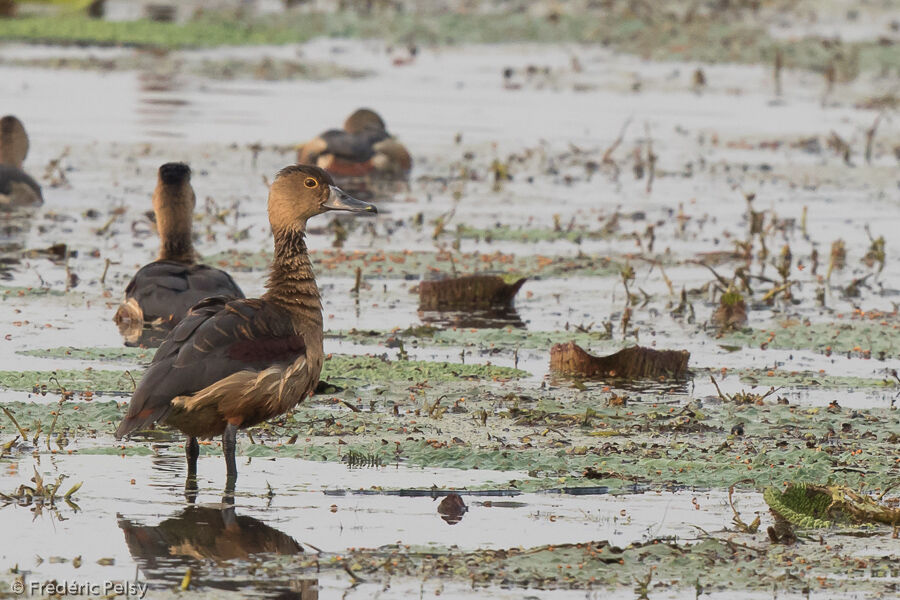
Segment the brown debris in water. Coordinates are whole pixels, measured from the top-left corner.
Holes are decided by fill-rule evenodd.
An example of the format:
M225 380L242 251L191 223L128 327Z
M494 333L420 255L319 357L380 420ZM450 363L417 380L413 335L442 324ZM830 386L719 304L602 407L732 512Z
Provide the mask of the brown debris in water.
M746 325L748 319L747 314L747 306L743 296L738 292L730 289L721 296L719 306L713 314L711 319L716 328L723 332L738 329Z
M626 348L608 356L601 357L593 356L573 342L555 345L551 348L550 361L550 369L566 374L589 377L596 376L606 376L632 379L683 376L687 370L690 353L685 350L658 350L637 346Z
M456 493L449 493L439 504L437 510L443 520L450 525L454 525L460 522L468 508L460 495Z
M528 278L524 277L511 284L504 281L499 275L471 275L461 277L432 281L422 281L419 285L420 310L472 309L498 307L512 307L515 295Z

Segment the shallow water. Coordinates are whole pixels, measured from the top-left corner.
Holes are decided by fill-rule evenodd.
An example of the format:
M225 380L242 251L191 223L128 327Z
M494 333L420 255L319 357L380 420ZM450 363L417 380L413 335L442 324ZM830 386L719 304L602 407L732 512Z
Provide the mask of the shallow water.
M265 552L260 535L276 541L286 537L333 555L349 548L374 548L399 542L416 546L451 546L464 550L573 543L602 537L619 546L656 537L691 540L699 527L711 532L729 525L731 517L725 493L718 491L656 492L625 496L553 494L494 495L489 491L467 492L465 486L498 483L525 476L515 472L420 469L390 466L370 469L292 459L241 460L238 492L233 507L234 514L245 518L245 537L234 536L234 545L196 550L218 560L247 558L243 553ZM183 459L178 447L163 445L152 458L107 456L42 456L39 461L30 456L8 462L0 478L0 489L13 489L37 469L49 483L60 474L70 474L62 488L67 489L76 476L85 483L75 495L78 510L57 499L58 514L47 508L36 513L25 506L7 505L0 509L0 529L19 532L16 544L4 546L0 558L30 571L30 577L46 580L71 576L71 563L48 560L53 556L83 559L77 576L87 579L130 579L135 566L145 567L151 547L145 544L142 556L128 546L122 529L138 534L139 528L167 528L169 537L201 526L226 528L227 521L216 526L217 515L227 508L222 496L223 462L219 457L205 457L199 461L199 488L194 504L185 500ZM428 496L384 494L378 490L430 487L458 490L468 508L453 525L438 514L438 502L448 491ZM154 582L179 579L195 557L188 553L182 556L161 556L166 564L139 580ZM740 494L740 509L750 515L766 508L759 493ZM100 566L98 559L113 558L115 565ZM26 556L43 558L39 565ZM276 482L270 499L269 483ZM23 531L23 519L31 522ZM169 538L168 548L178 544Z

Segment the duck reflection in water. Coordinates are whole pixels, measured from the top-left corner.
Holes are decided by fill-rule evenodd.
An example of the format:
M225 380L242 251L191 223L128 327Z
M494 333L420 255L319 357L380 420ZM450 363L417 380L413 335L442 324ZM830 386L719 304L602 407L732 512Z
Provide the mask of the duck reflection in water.
M223 572L218 578L213 568L229 561L247 561L259 555L294 555L303 553L303 547L290 536L252 517L236 514L232 496L226 495L221 506L189 506L179 513L154 526L141 525L118 515L118 524L124 535L129 551L150 583L165 586L176 586L182 581L186 568L191 567L193 581L200 586L232 591L241 590L249 585L254 588L254 595L279 598L295 598L301 600L318 600L318 583L316 579L241 579L228 576ZM229 573L235 565L229 563Z
M418 313L424 324L441 327L456 327L481 329L500 328L525 328L525 324L521 319L514 306L514 297L528 279L523 277L511 283L494 274L477 274L457 277L440 279L425 279L418 284L419 300Z

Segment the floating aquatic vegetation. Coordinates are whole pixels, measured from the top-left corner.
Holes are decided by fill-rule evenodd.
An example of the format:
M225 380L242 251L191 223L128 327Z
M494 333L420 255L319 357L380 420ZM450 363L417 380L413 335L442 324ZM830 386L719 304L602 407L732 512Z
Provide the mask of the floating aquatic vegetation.
M469 364L423 361L390 361L385 358L373 356L356 356L331 354L326 358L321 377L338 386L344 385L387 381L434 382L461 379L508 379L528 376L527 372L517 369L486 364ZM44 394L62 387L73 392L91 391L95 393L131 394L143 374L139 371L120 371L89 368L83 370L29 371L0 371L0 388Z
M840 485L821 485L806 483L790 483L783 492L769 486L764 492L764 498L773 514L797 527L804 528L826 528L838 524L865 525L882 524L894 527L900 526L900 508L890 506L881 500L883 496L877 499Z
M95 347L79 348L68 346L54 348L25 350L17 351L17 354L42 358L62 358L87 360L149 362L155 353L155 349L112 347Z
M503 226L484 229L458 224L455 234L462 239L473 239L490 243L494 241L505 241L531 243L547 241L551 242L563 240L578 244L587 239L605 239L611 237L612 233L606 230L589 230L577 228L568 229L564 228L554 229L513 228L509 226Z
M133 392L135 383L141 378L139 373L132 374L127 371L104 370L88 368L83 370L29 371L0 371L0 388L43 394L62 388L75 392L90 391L97 393L128 394Z
M280 419L252 431L257 444L241 435L238 448L241 456L295 458L340 463L351 452L387 465L398 463L420 466L529 472L529 477L508 485L521 490L551 489L561 485L559 478L566 478L566 486L606 485L612 491L625 491L636 481L653 486L726 487L749 477L746 486L760 489L787 481L814 483L827 480L856 489L864 482L871 489L885 489L900 476L895 457L883 449L896 441L898 413L889 409L843 410L838 407L809 408L771 403L761 405L710 402L669 405L667 397L645 392L630 394L627 403L604 402L613 395L598 386L579 391L570 386L548 388L537 398L509 392L521 384L473 383L450 380L419 387L401 381L340 394L362 409L355 413L337 398L315 397ZM115 401L65 403L56 427L74 442L65 449L81 454L150 455L156 452L141 438L125 444L112 442L112 432L126 410ZM15 413L30 442L39 422L50 423L54 405L14 401L3 405ZM1 422L0 437L11 440L18 433L8 422ZM179 441L181 436L165 433L148 441ZM215 447L202 445L201 453L215 453ZM740 435L731 433L736 422L742 426Z
M53 296L61 296L65 295L65 291L42 287L37 287L0 286L0 298L5 299L9 297L44 296L48 295Z
M874 312L850 315L850 319L816 323L791 319L785 320L764 329L746 328L725 334L718 340L722 343L756 347L799 350L806 349L821 353L827 356L834 354L879 359L900 357L900 347L897 343L897 330L900 326L895 314Z
M509 276L550 277L563 275L574 276L606 276L620 272L619 264L607 256L595 254L583 254L572 256L519 255L497 251L493 253L462 253L419 251L401 251L393 252L377 251L367 252L337 250L311 250L310 255L320 277L355 277L357 269L361 269L363 277L396 278L409 278L440 274L448 276L502 271ZM267 252L248 252L228 251L203 258L205 262L228 270L247 271L266 269L271 261L271 254Z
M391 361L379 357L338 355L330 355L324 363L321 377L334 384L343 385L389 381L432 382L453 381L461 378L480 379L509 379L527 376L527 372L517 369L484 364L469 364L407 360Z
M73 13L4 19L0 39L50 43L88 43L176 48L230 45L299 43L314 37L350 37L427 44L537 42L600 42L622 51L660 60L761 63L777 52L784 66L833 72L832 80L851 81L861 70L873 70L897 63L896 44L884 44L875 39L844 42L809 37L790 41L774 40L760 24L749 17L742 5L703 13L693 10L685 16L664 3L636 11L627 5L574 13L567 10L556 11L552 19L531 11L503 11L495 18L487 18L480 12L437 11L424 8L414 11L379 11L374 14L350 9L336 12L289 11L266 17L239 16L226 10L204 10L202 16L182 24L150 21L104 21ZM573 64L573 74L581 69Z
M589 354L573 342L558 344L551 348L550 359L550 368L564 374L589 377L605 377L631 379L667 377L681 377L686 374L690 353L684 350L676 351L662 351L636 346L626 348L608 356L598 357Z
M347 564L370 580L399 582L404 576L462 582L478 591L485 586L517 586L541 589L591 590L589 595L629 587L649 592L651 598L660 593L690 597L721 589L726 581L729 588L767 593L776 585L782 590L808 589L829 594L839 585L842 591L867 590L892 594L895 577L843 577L860 568L858 559L824 553L818 545L809 544L797 551L804 568L798 582L785 576L785 568L791 565L779 547L759 548L750 542L706 536L697 541L678 541L654 538L621 546L605 541L543 545L527 548L484 549L469 551L435 545L420 547L396 544L370 549L354 549L337 555L325 553L312 557L296 557L289 571L295 574L299 568L343 570ZM892 556L868 558L865 568L880 573L891 573Z
M871 389L888 388L896 388L900 383L897 379L892 377L870 378L830 375L823 372L799 371L788 371L777 369L741 369L736 371L742 382L754 385L761 385L794 389L801 389L816 388L820 389L837 388L867 388ZM733 370L728 372L734 374Z

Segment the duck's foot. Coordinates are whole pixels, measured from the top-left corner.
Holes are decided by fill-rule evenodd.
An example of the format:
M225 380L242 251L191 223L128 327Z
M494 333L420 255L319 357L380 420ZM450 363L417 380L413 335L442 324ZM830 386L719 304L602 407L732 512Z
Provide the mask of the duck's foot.
M236 482L234 478L226 478L226 485L225 489L223 493L222 502L224 506L228 506L232 507L232 512L235 501L235 482Z
M186 478L185 485L185 497L186 501L190 504L194 504L196 500L198 493L198 483L195 475L190 475Z

